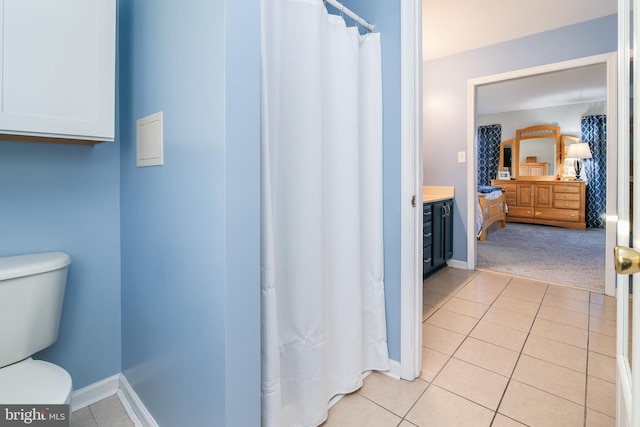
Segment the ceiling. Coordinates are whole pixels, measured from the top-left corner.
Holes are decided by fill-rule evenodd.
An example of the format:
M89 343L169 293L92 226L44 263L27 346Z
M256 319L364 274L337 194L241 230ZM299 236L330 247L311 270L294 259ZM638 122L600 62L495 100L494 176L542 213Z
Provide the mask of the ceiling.
M477 103L476 114L480 115L564 105L600 102L606 100L606 64L602 63L566 70L558 71L480 86L477 90Z
M430 60L578 23L617 13L617 0L423 0L423 60ZM604 65L597 65L527 77L488 85L478 88L477 115L561 105L596 102L606 99L606 69Z
M423 0L423 60L429 60L470 50L590 20L617 13L617 0L438 0Z

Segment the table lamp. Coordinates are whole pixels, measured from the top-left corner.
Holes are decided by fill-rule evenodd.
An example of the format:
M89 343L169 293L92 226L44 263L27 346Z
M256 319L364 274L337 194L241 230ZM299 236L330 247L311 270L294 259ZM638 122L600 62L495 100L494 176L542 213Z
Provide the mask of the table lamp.
M582 142L569 145L567 153L567 158L575 158L574 167L576 174L575 180L580 180L581 164L581 159L588 158L593 158L588 144L583 142Z

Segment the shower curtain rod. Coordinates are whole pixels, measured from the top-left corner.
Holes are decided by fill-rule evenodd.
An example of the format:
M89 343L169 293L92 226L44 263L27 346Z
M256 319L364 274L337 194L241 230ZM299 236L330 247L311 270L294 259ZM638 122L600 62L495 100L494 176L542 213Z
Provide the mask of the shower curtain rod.
M374 30L374 25L370 24L355 13L350 10L337 0L323 0L328 3L344 14L366 28L370 32Z

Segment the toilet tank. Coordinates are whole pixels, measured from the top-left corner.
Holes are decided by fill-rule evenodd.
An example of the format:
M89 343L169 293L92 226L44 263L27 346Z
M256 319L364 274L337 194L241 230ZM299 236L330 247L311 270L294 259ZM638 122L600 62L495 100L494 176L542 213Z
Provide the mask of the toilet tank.
M71 261L70 256L61 252L49 252L0 258L0 326L0 368L26 358L54 343L57 339L68 268Z

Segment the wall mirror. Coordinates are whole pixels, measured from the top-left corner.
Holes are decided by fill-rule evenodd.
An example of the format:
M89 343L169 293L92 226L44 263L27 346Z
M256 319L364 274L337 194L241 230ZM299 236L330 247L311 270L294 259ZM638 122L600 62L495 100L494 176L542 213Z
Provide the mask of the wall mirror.
M499 171L507 171L511 173L513 166L513 159L517 157L517 152L515 149L514 139L510 139L512 140L507 140L500 143Z
M547 179L554 178L559 174L562 169L561 143L560 126L537 125L517 130L514 146L517 153L517 161L512 168L512 176L529 179Z

